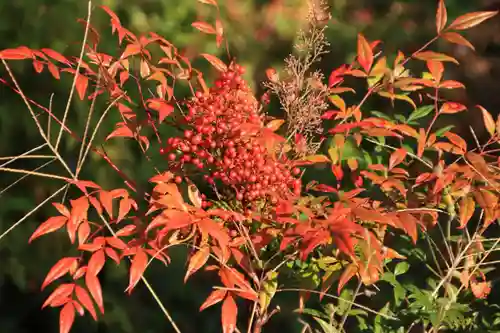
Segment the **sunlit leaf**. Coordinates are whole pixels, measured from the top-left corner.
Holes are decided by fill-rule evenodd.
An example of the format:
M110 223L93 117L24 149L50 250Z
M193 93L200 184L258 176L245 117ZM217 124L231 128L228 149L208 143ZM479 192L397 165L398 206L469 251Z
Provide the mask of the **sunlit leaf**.
M448 28L452 30L465 30L473 27L478 25L484 21L491 18L496 15L499 11L483 11L479 12L474 12L465 14L459 17L452 22Z

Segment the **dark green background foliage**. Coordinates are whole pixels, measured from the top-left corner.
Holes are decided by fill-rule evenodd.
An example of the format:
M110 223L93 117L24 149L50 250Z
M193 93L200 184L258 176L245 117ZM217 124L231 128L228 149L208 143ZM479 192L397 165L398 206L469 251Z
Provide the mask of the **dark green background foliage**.
M39 310L49 291L40 292L40 285L48 270L58 259L71 253L71 247L64 232L43 237L28 246L27 240L38 224L56 211L48 204L0 240L0 333L58 332L58 311L51 309ZM331 0L332 21L328 34L332 50L320 65L326 74L352 58L356 49L356 33L363 32L370 40L381 39L385 50L393 53L400 48L405 54L415 50L433 37L436 0ZM291 53L298 20L292 17L305 8L301 0L273 1L279 4L277 14L269 16L269 0L220 0L225 27L231 51L248 70L247 78L258 92L266 67L281 66L281 60ZM0 49L25 45L31 48L49 47L65 54L78 55L84 28L76 19L85 17L87 4L81 0L18 0L0 2ZM190 54L201 52L216 53L215 40L192 29L191 23L199 17L211 20L214 14L194 0L103 0L93 3L107 5L118 14L124 26L136 33L152 31L159 33ZM127 281L127 266L109 263L102 274L106 314L97 324L87 317L77 319L72 332L155 333L173 331L159 309L142 285L128 298L124 292ZM198 309L216 278L199 272L184 287L183 282L185 251L179 249L171 253L173 263L168 268L158 264L149 269L146 275L183 332L220 332L218 305L199 314ZM461 61L462 67L449 66L447 75L468 84L468 92L449 97L468 105L482 104L495 115L500 99L497 89L500 66L499 17L467 34L477 49L477 54L446 44L437 46L456 56ZM18 155L43 143L20 97L5 86L0 85L0 156ZM24 215L64 184L57 181L27 177L14 186L0 193L0 235ZM66 75L58 82L48 74L36 75L30 62L12 62L16 77L27 96L47 107L53 93L53 112L62 116L71 82ZM392 297L418 296L415 287L427 288L418 265L425 261L417 254L423 251L407 243L411 268L401 279L389 274L381 284L382 293L363 302L379 311L388 301L394 311L401 301ZM118 139L106 143L106 151L122 170L141 185L151 176L151 166L130 141ZM276 302L283 301L282 312L271 320L265 332L299 332L300 328L293 311L298 304L296 295L289 293L278 296ZM101 159L92 157L88 160L81 177L93 180L105 188L123 187L120 178ZM108 17L103 11L95 10L91 22L102 34L101 51L117 55L117 40L110 33ZM492 1L447 0L448 14L452 18L471 10L497 9ZM69 127L82 134L89 105L80 102L71 104ZM467 138L470 124L480 137L484 131L479 117L470 113L452 120L459 131ZM470 302L471 310L458 309L457 314L479 312L489 326L494 320L495 307L487 301ZM74 168L80 146L75 141L63 140L62 155ZM364 331L391 332L390 323L368 320ZM112 115L101 128L96 142L101 142L110 131L117 118ZM0 188L4 189L23 175L1 172ZM15 161L15 167L33 170L44 162ZM390 104L382 103L368 107L388 113L392 112ZM418 312L407 309L404 326L408 327ZM63 173L58 167L50 165L43 170L52 173ZM359 331L363 326L354 319L348 326ZM195 61L196 65L210 73L207 63ZM427 308L419 312L422 317L431 316L432 311ZM164 128L161 134L169 136L172 129ZM472 331L468 328L457 326L455 331ZM1 77L8 78L3 66L0 70ZM98 105L96 111L102 112L104 105ZM153 159L160 161L158 154L153 152ZM457 322L464 324L467 320L458 318ZM160 148L153 144L152 152ZM491 294L490 302L498 295ZM249 310L241 307L242 313Z

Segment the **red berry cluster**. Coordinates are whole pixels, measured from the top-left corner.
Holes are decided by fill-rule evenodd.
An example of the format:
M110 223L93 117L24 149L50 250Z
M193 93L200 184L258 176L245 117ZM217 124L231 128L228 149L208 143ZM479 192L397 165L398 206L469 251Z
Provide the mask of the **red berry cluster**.
M293 193L300 194L301 182L297 177L300 173L299 168L292 168L283 160L278 160L270 155L257 136L243 135L242 125L250 125L256 128L263 128L263 115L259 114L258 103L253 96L249 87L242 77L244 70L240 65L232 64L227 72L221 74L208 94L196 93L194 97L187 102L188 114L183 117L188 127L184 132L182 136L169 138L167 147L162 150L174 167L184 168L188 166L197 169L203 174L206 181L213 185L218 180L227 187L232 188L237 200L247 202L253 202L257 200L266 198L275 203L279 197L284 197Z

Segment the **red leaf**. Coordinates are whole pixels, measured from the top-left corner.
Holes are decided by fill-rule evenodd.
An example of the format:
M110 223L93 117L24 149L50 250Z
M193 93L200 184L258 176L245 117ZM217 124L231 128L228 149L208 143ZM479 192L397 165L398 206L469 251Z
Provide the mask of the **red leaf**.
M66 226L67 230L71 243L74 243L76 237L76 233L78 228L80 224L84 220L86 220L89 207L88 199L84 195L78 199L74 200L70 200L71 205L72 207L70 217Z
M82 305L84 306L94 319L95 320L97 320L97 315L94 306L93 302L88 292L83 288L77 285L75 289L75 293L77 298Z
M209 54L203 53L202 56L214 66L217 70L221 72L225 72L228 70L227 66L223 61L218 58L214 56Z
M106 137L106 141L114 137L128 137L133 138L134 134L130 127L128 127L126 123L121 122L116 124L117 128L111 133Z
M81 74L77 73L76 76L76 89L81 100L83 100L85 96L88 85L88 78L85 76Z
M120 238L111 236L106 238L106 243L114 248L121 250L123 250L127 248L127 246ZM135 227L134 225L133 227ZM117 235L118 237L118 234Z
M132 207L132 202L133 204L134 200L127 197L126 197L121 200L120 199L118 216L116 221L117 223L123 220L125 217L129 212Z
M68 65L72 63L68 60L68 59L58 52L54 50L46 48L43 48L40 50L48 56L57 61Z
M438 8L437 10L436 17L436 21L437 33L439 34L443 29L446 25L447 19L447 12L444 0L439 0Z
M399 148L401 149L398 149L391 154L389 162L389 169L391 169L395 166L401 163L405 158L407 154L407 151L403 148Z
M235 331L238 311L236 303L232 295L230 293L225 299L222 306L221 318L223 333L232 333Z
M28 242L30 243L35 239L41 236L55 231L59 229L65 225L68 219L64 216L54 216L56 217L51 217L37 228L29 239Z
M0 58L4 59L5 60L20 60L24 59L33 58L33 51L28 48L25 46L20 46L20 47L12 49L7 49L0 51Z
M102 290L99 280L95 275L90 274L86 274L85 277L85 283L89 291L99 308L102 314L103 313L104 313Z
M90 234L91 229L90 228L90 224L87 222L83 222L78 229L78 241L79 245L81 245L85 243L88 238Z
M370 45L362 34L360 34L362 33L358 34L357 51L358 61L361 66L362 66L366 73L368 73L373 63L373 56L374 58L372 47L371 49Z
M55 280L68 273L71 268L72 265L77 264L79 258L75 257L66 257L61 259L51 268L51 269L47 275L43 283L41 288L42 290L49 284Z
M60 333L69 333L70 330L74 322L75 316L75 309L74 305L70 302L69 301L62 309L60 313L59 325L60 327Z
M484 11L480 12L467 13L461 16L454 20L449 27L449 29L458 30L465 30L471 28L496 15L499 11Z
M113 218L113 206L112 202L113 198L111 193L107 191L103 190L99 192L99 199L102 205L109 216L111 218Z
M43 63L37 60L33 60L33 66L35 70L37 73L41 73L43 71L44 65Z
M193 25L192 26L202 32L209 34L216 34L216 29L211 25L205 22L195 22L191 24Z
M88 263L87 275L91 274L97 276L102 269L105 263L105 256L104 249L101 249L95 252L94 252L90 259Z
M159 112L159 121L160 123L168 116L174 111L174 107L163 99L158 98L156 99L152 99L148 100L148 107L151 109Z
M210 294L200 308L200 312L207 308L213 305L218 303L223 300L227 293L227 291L223 289L216 289Z
M60 78L60 74L58 69L53 63L49 62L48 65L48 69L49 71L55 79L59 80Z
M184 280L185 283L189 277L190 276L200 269L201 267L205 265L209 257L210 251L209 247L208 246L204 246L198 251L190 258L189 263L186 274Z
M57 203L52 203L53 206L57 209L60 214L68 218L70 217L70 212L67 207L66 208L63 204Z
M70 296L75 288L75 284L73 283L65 283L67 284L62 284L59 286L51 293L42 306L42 309L50 305L51 307L53 303L56 304L66 303L70 298Z
M143 274L145 270L148 263L148 257L146 253L142 248L138 248L131 263L129 279L129 285L127 288L130 294L133 289Z

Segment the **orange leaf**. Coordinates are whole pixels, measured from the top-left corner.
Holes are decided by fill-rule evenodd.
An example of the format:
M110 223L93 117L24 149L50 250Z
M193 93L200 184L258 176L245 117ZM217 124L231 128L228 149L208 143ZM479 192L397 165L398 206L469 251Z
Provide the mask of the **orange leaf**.
M28 240L28 243L30 243L35 239L41 236L55 231L59 229L65 225L68 219L64 216L55 216L57 217L52 217L50 218L39 226Z
M69 333L70 330L74 322L75 316L75 308L72 302L68 302L62 309L60 313L59 324L60 329L59 333Z
M42 306L42 309L50 305L50 306L54 306L58 304L65 303L70 299L70 296L73 291L75 287L75 283L66 283L59 286L51 293Z
M365 71L367 73L369 72L371 67L373 63L373 57L374 57L372 48L364 36L360 33L358 35L357 47L357 51L358 61Z
M439 0L438 8L437 10L436 17L436 21L437 33L439 34L443 29L446 25L447 19L447 12L444 0Z
M491 291L491 282L489 281L479 282L471 281L470 283L472 292L476 298L482 299L487 297Z
M417 156L420 157L423 155L426 143L426 137L425 130L422 128L420 128L419 131L418 145L417 152Z
M266 124L266 128L267 128L274 132L278 130L282 125L285 121L282 119L275 119Z
M403 148L399 148L401 149L398 149L391 154L389 162L389 169L391 169L395 166L401 163L405 158L407 154L407 151Z
M464 111L465 109L466 111L466 106L462 104L454 102L444 102L439 111L440 113L447 114L452 114Z
M120 58L120 59L124 59L126 58L140 53L142 48L141 44L137 43L132 43L134 44L128 44Z
M190 276L200 269L207 261L208 260L210 251L208 246L204 246L190 258L189 263L186 274L184 280L185 283L189 277Z
M138 248L135 254L131 264L129 278L129 285L127 288L130 294L133 289L139 280L142 276L146 268L148 261L148 257L146 253L142 248Z
M95 320L97 320L97 315L91 298L89 294L85 289L80 286L77 285L75 289L75 293L80 303L84 306L94 319Z
M202 32L209 34L216 34L216 29L211 25L205 22L195 22L191 24L193 25L192 26Z
M238 311L236 303L232 295L230 293L225 299L222 306L221 321L222 323L223 333L232 333L235 331Z
M90 259L88 263L87 275L91 274L92 275L97 276L102 269L105 263L105 254L103 249L101 249L95 252L94 252Z
M76 257L66 257L61 259L51 268L44 281L41 288L43 290L47 285L69 272L72 266L78 262L78 258Z
M451 89L464 88L465 88L464 84L463 84L460 82L453 80L446 80L439 85L439 88Z
M466 196L461 199L459 206L460 217L459 221L460 225L460 228L464 228L472 216L475 210L475 204L474 199L470 196Z
M458 147L463 151L464 154L467 149L467 145L464 139L463 139L459 136L453 133L448 131L449 132L444 133L444 136L451 142Z
M496 15L499 11L483 11L479 12L468 13L463 15L454 20L448 28L455 30L465 30L471 28Z
M99 280L95 275L90 274L86 274L85 277L85 283L89 291L99 308L102 314L103 313L104 313L103 301L102 290Z
M227 66L223 61L218 58L214 56L209 54L203 53L202 56L214 66L217 70L221 72L225 72L228 70Z
M191 202L195 207L200 208L202 207L202 200L200 192L198 188L192 182L188 187L188 196Z
M358 269L357 265L353 263L350 263L345 269L342 273L339 279L338 289L337 291L340 295L340 292L347 282L357 273Z
M324 155L311 155L304 157L298 162L308 162L313 164L318 163L329 163L330 161L328 157Z
M153 110L158 111L159 115L159 122L161 123L168 116L173 112L174 108L173 106L163 99L158 98L156 99L149 99L148 102L148 107Z
M81 74L78 73L74 75L76 75L76 79L75 86L79 96L81 100L83 100L85 96L88 85L88 78L85 76Z
M444 67L442 61L428 60L427 62L427 66L431 74L436 82L440 82L444 71Z
M445 40L446 40L452 43L468 47L473 50L475 50L475 48L466 38L459 34L455 32L447 32L441 35Z
M215 6L217 6L217 4L216 0L198 0L200 3L207 4Z
M458 61L454 58L445 54L432 51L423 51L415 54L413 57L417 59L426 61L431 60L447 62L452 62L458 64Z
M485 126L488 132L491 136L493 136L496 130L496 125L494 120L490 113L483 107L479 105L476 106L482 111L483 119Z

